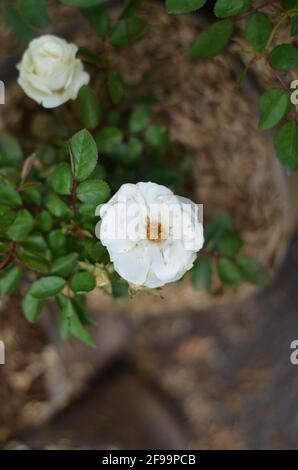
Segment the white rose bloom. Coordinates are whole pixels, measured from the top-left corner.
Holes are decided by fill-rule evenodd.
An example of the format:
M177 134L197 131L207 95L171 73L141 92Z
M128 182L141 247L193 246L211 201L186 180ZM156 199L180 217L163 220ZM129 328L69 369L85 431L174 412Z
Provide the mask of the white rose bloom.
M81 87L89 83L90 78L89 74L84 71L82 62L76 58L78 47L58 37L51 35L45 35L31 41L28 47L24 53L21 61L18 65L19 75L18 82L26 94L45 108L54 108L59 106L71 99L75 100Z
M192 267L198 252L204 244L203 228L198 216L198 206L188 199L177 196L168 188L151 182L145 183L141 182L136 184L124 184L108 203L103 205L98 209L101 220L96 227L96 235L107 248L115 269L121 277L131 283L152 288L156 288L178 280Z

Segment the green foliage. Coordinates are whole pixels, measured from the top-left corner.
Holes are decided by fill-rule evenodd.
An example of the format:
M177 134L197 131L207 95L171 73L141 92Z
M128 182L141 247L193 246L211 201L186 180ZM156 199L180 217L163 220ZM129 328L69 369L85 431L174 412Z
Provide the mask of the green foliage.
M107 0L60 0L63 4L72 6L77 7L83 8L87 8L99 5L101 5L107 2Z
M65 162L60 162L54 170L50 178L50 181L53 189L57 194L64 195L69 195L71 192L73 181L71 168L69 163Z
M167 10L171 13L189 13L199 9L206 3L206 0L166 0L166 6Z
M99 152L107 153L111 153L117 149L122 141L124 136L122 131L118 128L110 126L102 129L95 137L96 142Z
M233 23L230 19L223 19L225 20L220 20L214 23L201 33L198 36L195 40L190 50L190 56L193 58L197 58L208 59L213 57L220 53L228 44L230 40L233 33L234 28Z
M237 265L234 261L227 258L222 258L218 260L217 265L218 274L222 282L226 285L232 288L238 288L242 283L244 279L242 273Z
M238 254L239 251L243 245L243 243L239 236L232 232L227 231L224 235L223 235L218 244L218 251L223 255L229 257L233 257Z
M32 285L30 289L30 295L39 300L43 300L48 298L53 297L59 293L63 289L65 285L65 280L58 276L46 276L48 277L43 277L35 281Z
M62 339L67 340L71 335L77 338L81 341L92 347L96 347L95 343L83 325L80 319L74 303L71 299L64 298L62 301L61 312L58 325Z
M250 0L217 0L215 6L214 11L216 16L220 18L224 18L239 15L237 14L243 13L248 10L251 6L252 1Z
M142 18L136 16L132 16L123 19L116 23L114 27L111 32L110 39L111 43L115 46L123 46L127 45L132 44L144 38L144 37L149 31L148 23Z
M7 25L16 37L21 43L25 45L29 43L35 36L35 34L31 27L27 25L18 11L12 7L7 7L4 11L4 18Z
M72 171L74 176L77 181L83 181L88 178L95 168L98 158L97 149L96 144L91 134L86 129L81 131L76 134L70 139L70 147L72 166Z
M31 289L29 289L25 295L22 302L22 309L25 316L30 323L36 323L39 319L42 312L43 302L43 301L36 298L31 295Z
M149 122L150 118L150 110L148 106L144 104L141 104L136 107L130 117L129 123L129 127L132 133L133 132L140 132L141 130L145 129Z
M268 90L261 96L259 109L260 113L260 117L259 128L263 130L269 129L273 127L290 111L291 105L288 94L283 89L277 88L273 88Z
M289 121L280 128L275 138L275 146L278 158L282 162L289 172L292 172L298 169L298 127L297 123L293 121Z
M16 138L9 133L5 132L6 133L1 133L0 138L0 160L2 165L16 164L14 165L20 164L23 158L23 152L19 143Z
M88 292L93 290L96 286L96 282L94 277L91 273L87 272L77 272L72 278L70 284L71 288L75 293Z
M1 271L0 278L0 297L10 295L16 290L21 280L21 276L22 272L20 268L18 266L14 266L8 268L2 272Z
M136 289L118 276L114 269L107 250L95 237L95 225L100 218L94 214L97 206L108 201L112 194L125 182L152 181L171 187L178 194L188 194L194 157L171 142L170 132L164 122L157 120L154 105L161 97L148 95L146 83L163 64L163 59L136 80L126 80L117 61L117 54L133 54L137 43L145 38L151 27L151 19L138 11L143 0L131 0L126 2L116 15L110 14L107 0L60 0L64 4L77 8L92 30L95 45L78 48L78 56L90 74L90 84L81 87L76 102L70 102L54 110L37 111L31 107L20 143L11 133L0 132L0 296L9 295L19 288L23 272L30 283L21 303L24 314L30 323L38 322L48 299L59 307L58 328L62 339L77 338L93 348L96 344L85 327L95 324L85 303L86 295L96 288L116 298L129 298ZM277 125L295 110L290 101L289 81L284 73L298 65L295 37L298 29L297 1L283 0L281 9L272 3L273 16L260 6L253 10L251 0L218 0L214 3L214 12L218 19L198 35L191 46L190 57L194 59L209 59L222 52L232 40L234 48L250 53L247 68L257 59L261 59L271 67L279 85L265 91L260 98L260 130L269 129ZM236 233L230 214L224 213L217 216L205 230L205 246L193 266L191 277L194 286L211 294L220 280L223 286L235 289L245 282L265 287L270 279L266 268L256 260L243 256L246 252L242 241ZM46 27L53 31L47 15L46 0L15 0L4 4L3 13L6 23L22 44L26 44ZM283 122L274 139L278 157L290 173L298 167L298 136L296 118ZM172 14L196 12L207 4L206 0L165 0L166 9ZM292 36L288 35L287 45L278 40L279 28L290 24Z
M246 257L243 257L238 259L237 263L240 270L242 274L246 281L250 282L250 283L258 285L262 287L266 287L270 281L270 277L266 269L261 263L254 259Z
M164 149L168 147L170 141L169 138L169 134L168 129L163 125L159 124L155 123L157 124L152 124L146 129L145 134L145 138L148 144L152 147L158 149Z
M82 12L94 30L100 37L104 38L107 34L110 28L111 23L108 11L106 5L103 4L98 6L89 8L83 8Z
M107 84L110 96L113 103L116 104L120 102L124 94L125 89L123 81L121 76L119 72L115 70L110 70L108 74L108 77Z
M196 262L192 271L192 282L194 286L207 292L211 292L212 284L212 267L210 259L204 258L199 257Z
M9 185L4 182L1 182L0 189L0 203L3 204L13 207L21 206L22 204L22 200L19 193L16 190L16 189Z
M298 65L298 48L290 44L282 44L275 47L272 51L270 55L270 60L273 67L278 70L282 71L286 71L290 70L294 68Z
M17 0L16 4L19 12L25 22L29 23L30 26L39 28L43 28L48 26L47 8L46 0Z
M253 48L256 52L261 53L265 49L271 35L273 28L273 26L269 18L265 14L260 12L257 12L248 19L244 33L245 37L249 42Z
M232 230L232 221L231 216L227 213L222 213L213 219L213 220L207 227L205 237L205 242L207 246L211 242L213 246L217 247L223 235Z
M77 196L80 201L89 204L97 205L101 204L105 202L109 199L110 195L110 189L108 185L105 181L101 180L92 180L90 179L80 184L77 189Z
M101 117L101 110L96 94L93 89L86 85L80 89L79 94L79 107L81 119L84 126L88 129L95 129L99 125Z
M32 216L29 211L24 209L19 211L14 221L8 228L6 232L7 236L12 240L17 242L22 241L27 237L32 230L34 226L34 220Z

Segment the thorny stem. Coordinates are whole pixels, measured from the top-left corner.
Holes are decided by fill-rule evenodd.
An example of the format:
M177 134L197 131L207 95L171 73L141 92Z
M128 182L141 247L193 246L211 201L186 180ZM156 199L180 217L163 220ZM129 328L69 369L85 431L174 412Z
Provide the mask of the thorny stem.
M280 75L272 66L268 58L265 58L266 62L269 66L273 73L275 77L280 83L283 89L287 91L288 91L289 87Z
M15 256L17 247L17 243L15 242L12 243L10 250L7 255L7 256L0 264L0 271L4 270L13 260Z

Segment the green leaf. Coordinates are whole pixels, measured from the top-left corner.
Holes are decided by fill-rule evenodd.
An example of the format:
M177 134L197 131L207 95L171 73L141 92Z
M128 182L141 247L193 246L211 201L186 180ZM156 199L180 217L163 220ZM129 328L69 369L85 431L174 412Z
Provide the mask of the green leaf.
M135 13L141 4L144 0L130 0L126 7L124 9L123 13L121 14L121 18L127 18L135 14Z
M69 216L71 212L70 207L56 195L54 194L53 194L48 197L46 202L46 206L50 213L56 217L61 217L61 218Z
M119 103L122 98L124 94L124 84L121 76L118 71L114 70L110 70L108 74L108 78L107 83L110 96L113 103L115 104Z
M28 238L21 243L21 246L27 250L34 253L38 254L42 253L42 256L46 256L48 248L47 244L45 240L42 235L38 234L31 234Z
M58 294L64 287L66 282L63 278L56 276L50 276L46 277L43 277L35 281L32 285L30 291L31 295L37 299L41 300L52 297Z
M220 18L235 16L244 12L248 10L251 6L252 1L250 0L217 0L215 6L214 11L216 16Z
M34 226L34 220L30 213L26 210L20 210L17 214L16 218L12 225L7 229L7 236L11 239L15 241L21 241L25 239L32 230Z
M206 258L198 258L196 262L192 271L192 282L194 286L210 293L212 286L212 270L211 261Z
M164 149L168 147L170 141L168 129L163 125L157 124L152 124L146 129L145 134L145 138L148 144L154 148L160 149Z
M224 234L232 229L232 223L231 216L227 213L223 213L215 217L212 221L207 227L205 237L205 242L206 246L211 240L215 246L217 246Z
M50 182L54 191L61 195L68 195L71 193L71 189L73 184L71 168L69 164L65 162L61 162L61 163L57 165L50 177Z
M232 20L228 19L223 19L225 20L216 21L204 31L198 35L193 44L191 48L190 53L191 58L201 58L205 59L214 57L222 51L228 44L230 40L234 30L234 26Z
M298 15L293 17L292 16L291 23L291 35L294 36L298 34Z
M54 230L49 234L48 239L49 245L52 251L57 255L61 255L65 253L66 239L66 237L64 233L60 230Z
M89 129L95 129L99 125L101 117L101 109L98 101L97 96L93 89L91 89L88 85L84 85L80 90L78 95L79 99L79 107L81 119L85 127Z
M270 55L270 61L272 66L276 69L282 71L286 71L290 70L294 68L298 65L298 48L290 44L282 44L275 47L272 51Z
M60 0L63 4L72 6L76 7L85 8L94 7L92 6L100 5L107 2L107 0Z
M122 279L112 277L111 281L112 293L112 294L115 299L118 298L122 299L124 298L128 298L129 296L129 286L127 282Z
M89 240L89 239L85 241L84 246L87 255L92 261L96 261L98 262L103 260L107 255L107 250L101 243L94 240Z
M82 324L73 303L69 298L65 303L62 309L62 315L64 322L60 326L60 331L62 330L64 338L68 338L68 333L72 334L75 337L88 345L92 347L97 347L94 341L85 328Z
M73 292L77 293L84 292L89 292L93 290L96 286L96 282L94 277L91 273L81 271L83 272L76 273L72 278L70 284L70 286Z
M49 272L51 269L51 265L49 261L45 258L44 257L21 248L21 249L18 250L17 255L18 260L29 269L45 274Z
M79 318L81 323L84 325L96 325L96 322L92 317L88 311L85 306L85 295L80 296L76 295L73 300L74 305Z
M20 164L23 158L23 153L19 143L15 137L8 133L6 132L0 134L0 161L2 165L7 164L13 164L15 165Z
M46 0L17 0L17 7L19 12L24 20L31 25L40 28L45 28L48 24L47 9Z
M9 267L2 271L0 275L0 297L3 296L10 295L15 291L19 284L21 280L22 271L21 271L20 267L16 266L12 266L14 267Z
M45 232L49 232L52 228L53 224L53 219L50 213L44 210L37 216L37 224L41 231Z
M82 181L88 178L88 177L92 172L95 168L97 161L98 157L96 144L90 132L85 129L80 131L71 138L70 143L70 147L72 159L72 167L73 173L77 181Z
M250 16L247 22L244 33L245 38L249 41L255 51L261 53L266 47L269 39L273 29L273 25L269 19L264 13L257 12Z
M282 7L286 10L291 10L298 9L298 0L282 0Z
M6 205L13 207L21 206L22 204L22 200L19 193L11 186L5 183L0 179L0 203Z
M96 348L96 343L87 331L85 327L82 324L80 319L78 315L77 314L73 316L72 315L70 330L72 335L89 346L95 348Z
M24 297L22 301L22 309L25 316L27 320L31 323L36 323L39 319L42 312L43 301L37 299L31 295L31 289L29 289Z
M218 244L218 248L219 252L225 256L230 257L232 257L236 255L239 251L243 245L242 241L237 235L232 232L226 232L221 239Z
M100 6L83 9L82 12L83 14L89 22L91 26L98 35L103 38L106 36L110 28L111 23L108 11L105 5L100 5Z
M262 287L266 287L270 282L270 276L267 270L263 264L256 260L252 258L242 257L238 259L237 263L245 279L250 283L258 285Z
M6 228L13 223L16 217L16 213L11 210L8 206L0 204L0 222L1 220L0 230Z
M77 264L78 259L79 257L77 253L70 253L70 254L60 257L54 260L51 273L62 277L65 278L71 274L74 270Z
M4 18L7 25L13 33L17 39L19 41L26 46L33 38L34 40L35 35L34 31L25 23L19 13L13 8L7 7L4 11Z
M9 242L0 241L0 254L3 254L7 252L9 248L9 244L10 246Z
M143 38L147 34L149 30L147 21L141 18L134 16L120 20L114 27L111 33L110 38L111 43L115 46L122 46L134 43Z
M99 152L108 153L112 153L121 143L123 139L123 134L121 130L115 127L107 127L103 129L95 136L95 139Z
M133 112L130 117L129 123L129 127L132 132L138 132L142 130L148 125L150 118L150 110L148 106L143 104L137 106Z
M221 280L224 284L228 286L233 288L237 288L240 286L244 279L242 274L236 263L226 258L222 258L218 260L217 265L218 273Z
M293 172L294 170L298 169L298 126L296 122L292 121L288 122L281 127L275 137L274 143L278 158L283 164L289 172Z
M273 88L268 90L262 94L260 101L259 112L260 110L260 119L259 128L263 130L269 129L273 127L290 111L291 105L288 93L282 89L278 88Z
M21 190L21 194L23 199L25 203L29 203L30 205L34 204L32 205L40 206L42 198L41 194L37 188L31 187L27 188L23 186L23 188ZM29 184L30 186L30 183L26 183ZM34 184L33 181L32 184Z
M92 204L96 205L101 204L105 202L109 199L111 193L110 189L108 185L105 181L101 180L87 180L79 185L77 189L77 196L80 201L88 204Z
M169 12L178 14L183 13L189 13L197 10L201 8L206 2L206 0L166 0L166 7Z

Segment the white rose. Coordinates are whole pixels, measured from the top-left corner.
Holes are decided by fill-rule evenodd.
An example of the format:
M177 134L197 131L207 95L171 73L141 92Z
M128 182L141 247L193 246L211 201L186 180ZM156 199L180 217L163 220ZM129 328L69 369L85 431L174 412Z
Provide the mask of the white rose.
M67 42L63 39L52 35L45 35L31 41L27 49L24 53L21 62L18 64L19 74L18 82L26 94L45 108L54 108L63 104L71 99L76 99L79 91L82 86L89 83L90 78L89 74L84 71L82 62L75 57L78 49L76 45Z
M96 227L96 235L107 248L115 269L124 279L134 284L152 288L156 288L178 280L192 267L198 252L204 244L203 227L199 220L198 213L198 206L188 199L177 196L168 188L151 182L145 183L141 182L136 184L124 184L108 203L100 207L99 212L101 220Z

